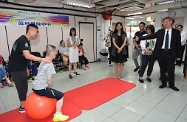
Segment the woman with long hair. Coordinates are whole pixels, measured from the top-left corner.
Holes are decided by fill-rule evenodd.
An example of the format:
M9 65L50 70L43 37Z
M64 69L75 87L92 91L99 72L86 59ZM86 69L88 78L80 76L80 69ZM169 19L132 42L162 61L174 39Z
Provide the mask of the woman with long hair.
M126 54L127 52L125 48L126 42L126 32L124 32L123 27L121 22L117 22L115 26L115 29L112 35L112 39L113 45L111 53L114 57L113 60L115 64L115 66L116 78L119 79L121 78L121 74L123 70L124 66L124 62L128 61L127 60Z
M71 73L72 67L73 66L74 70L73 74L77 76L81 75L76 72L77 68L77 62L79 62L79 56L78 52L79 40L77 36L76 35L76 30L75 28L71 28L70 30L70 34L69 34L70 36L67 41L67 46L69 49L69 78L71 79L73 78Z

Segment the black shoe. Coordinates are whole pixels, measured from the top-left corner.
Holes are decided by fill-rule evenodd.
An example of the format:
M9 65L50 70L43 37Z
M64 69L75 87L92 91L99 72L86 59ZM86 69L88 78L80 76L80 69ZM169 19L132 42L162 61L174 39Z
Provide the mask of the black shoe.
M146 78L148 82L152 82L153 81L149 78Z
M142 83L144 83L144 80L139 78L139 82Z
M81 75L76 72L74 72L74 75L78 76Z
M161 88L161 89L166 87L167 86L163 84L158 87Z
M20 106L19 111L21 113L25 113L25 109Z
M72 79L73 79L72 75L69 75L69 78Z
M178 91L180 90L176 87L174 86L170 87L169 85L169 88L173 89L174 91Z
M134 72L139 71L137 70L141 67L139 66L135 68L134 71Z

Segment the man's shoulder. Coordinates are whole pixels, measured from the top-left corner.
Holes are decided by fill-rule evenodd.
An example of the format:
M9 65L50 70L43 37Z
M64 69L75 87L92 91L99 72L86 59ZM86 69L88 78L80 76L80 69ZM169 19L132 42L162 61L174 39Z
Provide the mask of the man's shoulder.
M28 38L27 40L26 36L23 35L21 36L16 40L18 43L21 42L28 42Z

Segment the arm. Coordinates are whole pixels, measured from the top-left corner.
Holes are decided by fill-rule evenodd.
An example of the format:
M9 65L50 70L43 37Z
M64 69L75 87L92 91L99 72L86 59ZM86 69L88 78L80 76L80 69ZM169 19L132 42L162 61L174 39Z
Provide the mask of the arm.
M128 37L125 37L124 40L124 42L122 46L120 47L121 49L124 48L125 44L126 46L126 38Z
M157 33L159 32L156 32L156 33L149 35L141 37L138 39L140 40L153 39L157 37Z
M51 89L52 87L52 76L48 76L47 81L48 79L48 85Z
M24 50L22 51L23 53L25 58L29 60L38 61L40 62L43 61L45 62L43 58L39 57L37 57L31 54L29 50Z
M119 48L116 43L115 40L115 38L112 38L113 45L118 49L119 49Z
M67 41L67 46L68 48L76 46L80 45L78 44L73 44L71 45L69 38Z

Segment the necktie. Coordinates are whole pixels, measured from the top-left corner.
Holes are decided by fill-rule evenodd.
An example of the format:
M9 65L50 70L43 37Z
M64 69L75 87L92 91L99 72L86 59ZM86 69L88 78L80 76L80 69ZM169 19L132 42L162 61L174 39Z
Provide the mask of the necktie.
M168 48L169 44L169 35L168 31L167 31L165 39L165 51L168 51L169 50L169 46Z

